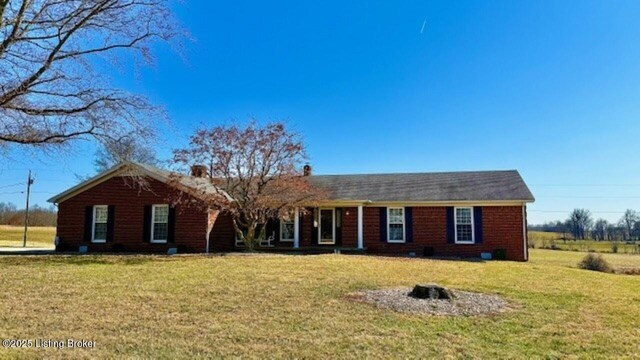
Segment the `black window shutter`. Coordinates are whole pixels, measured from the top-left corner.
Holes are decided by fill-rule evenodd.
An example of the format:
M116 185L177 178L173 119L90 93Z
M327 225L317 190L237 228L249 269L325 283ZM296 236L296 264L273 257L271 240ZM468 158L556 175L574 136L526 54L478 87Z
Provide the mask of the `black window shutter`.
M380 222L380 241L383 242L387 242L388 235L387 232L387 208L385 207L381 207L380 210L380 214L379 218Z
M483 241L483 234L482 213L482 207L475 207L473 208L474 214L474 229L475 243L482 243Z
M303 226L303 221L304 217L303 215L303 211L299 211L298 233L299 237L299 244L301 244L304 237Z
M455 233L454 212L454 208L452 207L447 207L446 210L446 221L447 239L447 243L455 243Z
M93 214L93 206L86 206L85 209L84 233L84 241L86 242L90 242L92 238Z
M413 242L413 224L412 207L405 207L404 211L405 217L405 228L406 242L409 243Z
M275 241L279 241L280 239L279 235L280 227L280 223L279 219L270 219L267 221L267 225L265 229L265 236L267 240L271 235Z
M108 242L112 242L114 237L115 212L115 206L113 205L108 205L107 227L107 231L106 240Z
M143 236L143 242L150 242L151 232L151 228L152 206L150 205L145 205L144 208L144 222L143 227L144 225Z
M167 242L172 243L174 242L175 238L175 230L176 212L175 207L171 206L169 207L168 216L168 227Z

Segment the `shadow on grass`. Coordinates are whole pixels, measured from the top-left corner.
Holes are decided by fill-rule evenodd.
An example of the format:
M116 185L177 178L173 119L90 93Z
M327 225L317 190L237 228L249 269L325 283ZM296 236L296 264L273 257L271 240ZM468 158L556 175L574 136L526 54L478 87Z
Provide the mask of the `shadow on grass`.
M103 265L140 265L166 258L166 256L161 257L152 255L80 255L76 254L72 255L30 255L26 254L22 256L18 255L3 256L0 260L0 266L4 265L27 266L75 265L80 266Z

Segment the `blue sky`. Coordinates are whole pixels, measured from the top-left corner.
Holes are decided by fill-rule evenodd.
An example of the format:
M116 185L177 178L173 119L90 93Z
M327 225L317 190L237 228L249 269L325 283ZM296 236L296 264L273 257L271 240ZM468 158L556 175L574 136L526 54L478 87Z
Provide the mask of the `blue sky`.
M146 96L166 108L172 123L163 127L158 144L159 157L167 157L173 147L184 145L190 132L199 126L244 121L251 115L262 121L283 119L304 137L315 173L349 173L519 169L538 201L530 207L529 220L534 223L566 217L565 211L579 206L591 209L595 216L617 221L626 207L640 209L640 120L640 1L321 1L219 2L191 1L174 4L175 14L194 40L185 42L181 56L168 47L157 47L154 67L108 69L115 85ZM92 174L93 145L81 142L63 154L44 155L15 150L0 165L0 201L24 202L23 185L28 167L36 171L33 202L44 205L47 198L77 182L74 174Z

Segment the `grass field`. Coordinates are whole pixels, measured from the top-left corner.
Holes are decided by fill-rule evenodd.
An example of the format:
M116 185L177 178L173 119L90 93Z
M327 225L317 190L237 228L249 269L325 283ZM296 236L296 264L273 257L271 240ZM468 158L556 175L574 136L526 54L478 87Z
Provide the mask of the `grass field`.
M29 227L27 234L27 247L34 248L34 247L41 248L54 248L55 227ZM24 227L18 226L0 225L0 247L22 247L23 243L23 235Z
M585 254L532 249L529 263L431 260L338 255L304 256L266 255L189 256L0 256L0 339L83 339L96 341L96 349L0 349L0 357L41 357L56 358L83 357L190 358L194 357L383 358L453 357L476 358L638 357L640 348L640 276L606 274L576 269L575 264ZM395 313L345 299L346 294L359 290L406 286L433 281L457 289L498 294L508 299L515 310L500 315L485 317L431 317ZM612 254L604 256L615 265L640 266L640 256Z
M549 248L554 247L559 250L576 251L586 252L593 251L603 253L613 253L612 242L608 241L580 240L563 240L561 233L533 231L529 231L528 235L530 244L534 244L535 248ZM618 253L629 254L640 254L640 244L629 244L622 242L617 242Z

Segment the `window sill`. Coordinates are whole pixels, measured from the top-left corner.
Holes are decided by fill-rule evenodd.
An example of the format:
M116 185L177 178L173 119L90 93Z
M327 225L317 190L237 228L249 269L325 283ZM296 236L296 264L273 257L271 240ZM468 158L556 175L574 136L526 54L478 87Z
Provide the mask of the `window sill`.
M98 244L102 244L106 243L106 240L92 240L91 243Z
M403 240L399 241L401 240L387 240L387 244L388 243L403 244L407 242Z
M456 241L455 244L460 245L474 245L475 243L475 241Z
M150 243L153 244L167 244L167 240L151 240Z

